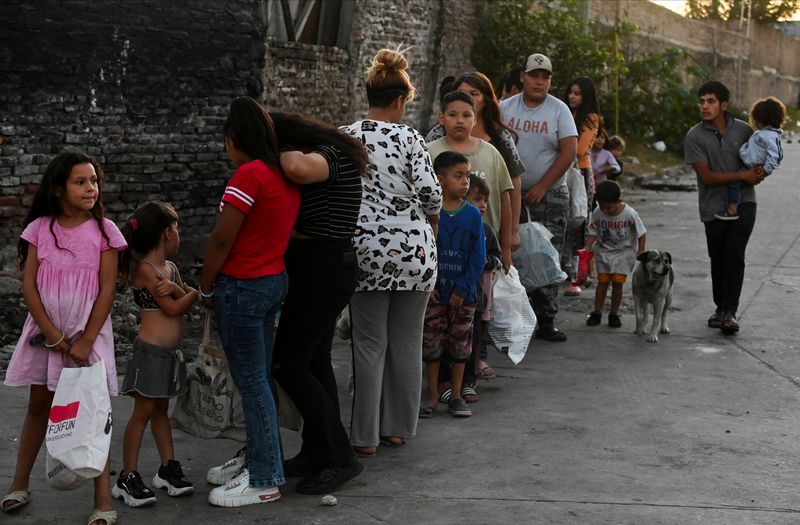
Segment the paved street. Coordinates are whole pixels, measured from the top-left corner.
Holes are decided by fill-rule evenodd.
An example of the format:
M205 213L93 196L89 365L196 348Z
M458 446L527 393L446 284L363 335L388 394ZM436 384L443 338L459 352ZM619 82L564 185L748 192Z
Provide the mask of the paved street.
M491 363L500 377L479 383L480 400L471 419L453 420L441 404L433 419L420 421L418 436L401 449L380 448L378 457L364 460L365 472L337 493L338 507L320 507L319 498L296 495L288 484L277 503L239 509L220 509L208 506L205 470L239 449L232 441L201 441L176 431L176 451L198 491L194 496L176 500L160 494L157 506L135 510L115 502L122 524L222 523L339 524L424 524L599 523L702 524L800 523L800 412L800 346L794 331L800 324L800 249L797 212L800 199L800 145L787 143L783 168L758 187L758 221L748 249L748 264L740 312L741 334L729 338L704 325L713 308L705 239L697 211L697 193L630 190L625 200L638 210L648 230L648 247L672 252L676 279L670 323L673 332L653 345L633 334L632 300L626 284L622 329L584 326L594 289L577 298L563 298L560 328L570 335L567 344L535 342L524 361L515 368L506 357L492 353ZM42 454L32 483L33 503L13 517L2 515L1 523L84 523L92 506L89 486L70 492L58 492L45 485ZM0 430L0 476L4 489L11 481L26 392L0 387L4 424ZM114 399L116 426L113 447L113 469L120 469L123 428L133 403L127 398ZM148 434L139 464L146 479L153 474L159 460ZM337 370L343 386L347 378L348 345L337 346ZM299 447L296 434L285 433L286 455L293 456ZM343 392L343 410L349 413L349 397Z

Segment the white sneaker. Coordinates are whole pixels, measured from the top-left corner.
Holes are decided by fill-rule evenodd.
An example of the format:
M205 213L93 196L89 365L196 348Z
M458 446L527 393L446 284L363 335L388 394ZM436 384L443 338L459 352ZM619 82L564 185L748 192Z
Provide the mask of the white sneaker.
M235 456L221 465L210 468L207 473L207 482L210 484L219 486L224 485L244 466L246 457L246 448L244 447L237 452Z
M281 498L281 493L277 487L253 487L249 486L249 469L243 468L240 473L229 481L226 485L217 487L210 491L208 500L210 504L222 507L237 507L254 504L271 502Z

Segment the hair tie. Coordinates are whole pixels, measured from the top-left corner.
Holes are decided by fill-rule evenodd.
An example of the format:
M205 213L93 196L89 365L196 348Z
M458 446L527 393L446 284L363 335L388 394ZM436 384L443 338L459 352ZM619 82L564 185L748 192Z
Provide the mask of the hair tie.
M137 219L134 218L130 218L132 219L129 219L129 223L132 230L132 231L136 231L138 227L138 223Z

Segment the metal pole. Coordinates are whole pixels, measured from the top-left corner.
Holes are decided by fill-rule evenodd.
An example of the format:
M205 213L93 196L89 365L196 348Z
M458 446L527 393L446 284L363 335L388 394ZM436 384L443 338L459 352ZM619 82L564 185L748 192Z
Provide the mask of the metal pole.
M615 64L615 136L620 134L619 128L620 114L620 79L619 36L619 26L615 27L614 42Z
M748 7L747 20L747 30L746 35L749 39L750 38L751 32L751 20L752 4L752 0L747 0Z

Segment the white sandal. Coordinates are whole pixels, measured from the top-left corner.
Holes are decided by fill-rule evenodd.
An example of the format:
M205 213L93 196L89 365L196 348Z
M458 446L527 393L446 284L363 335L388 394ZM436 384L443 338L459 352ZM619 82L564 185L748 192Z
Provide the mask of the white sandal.
M117 521L117 512L113 510L105 511L94 509L92 513L89 518L88 525L92 525L93 522L98 521L105 521L105 525L116 525Z
M0 507L2 511L8 513L20 508L30 503L31 499L31 494L30 490L18 490L5 495L5 496L0 503ZM6 506L7 503L13 503L10 505Z

